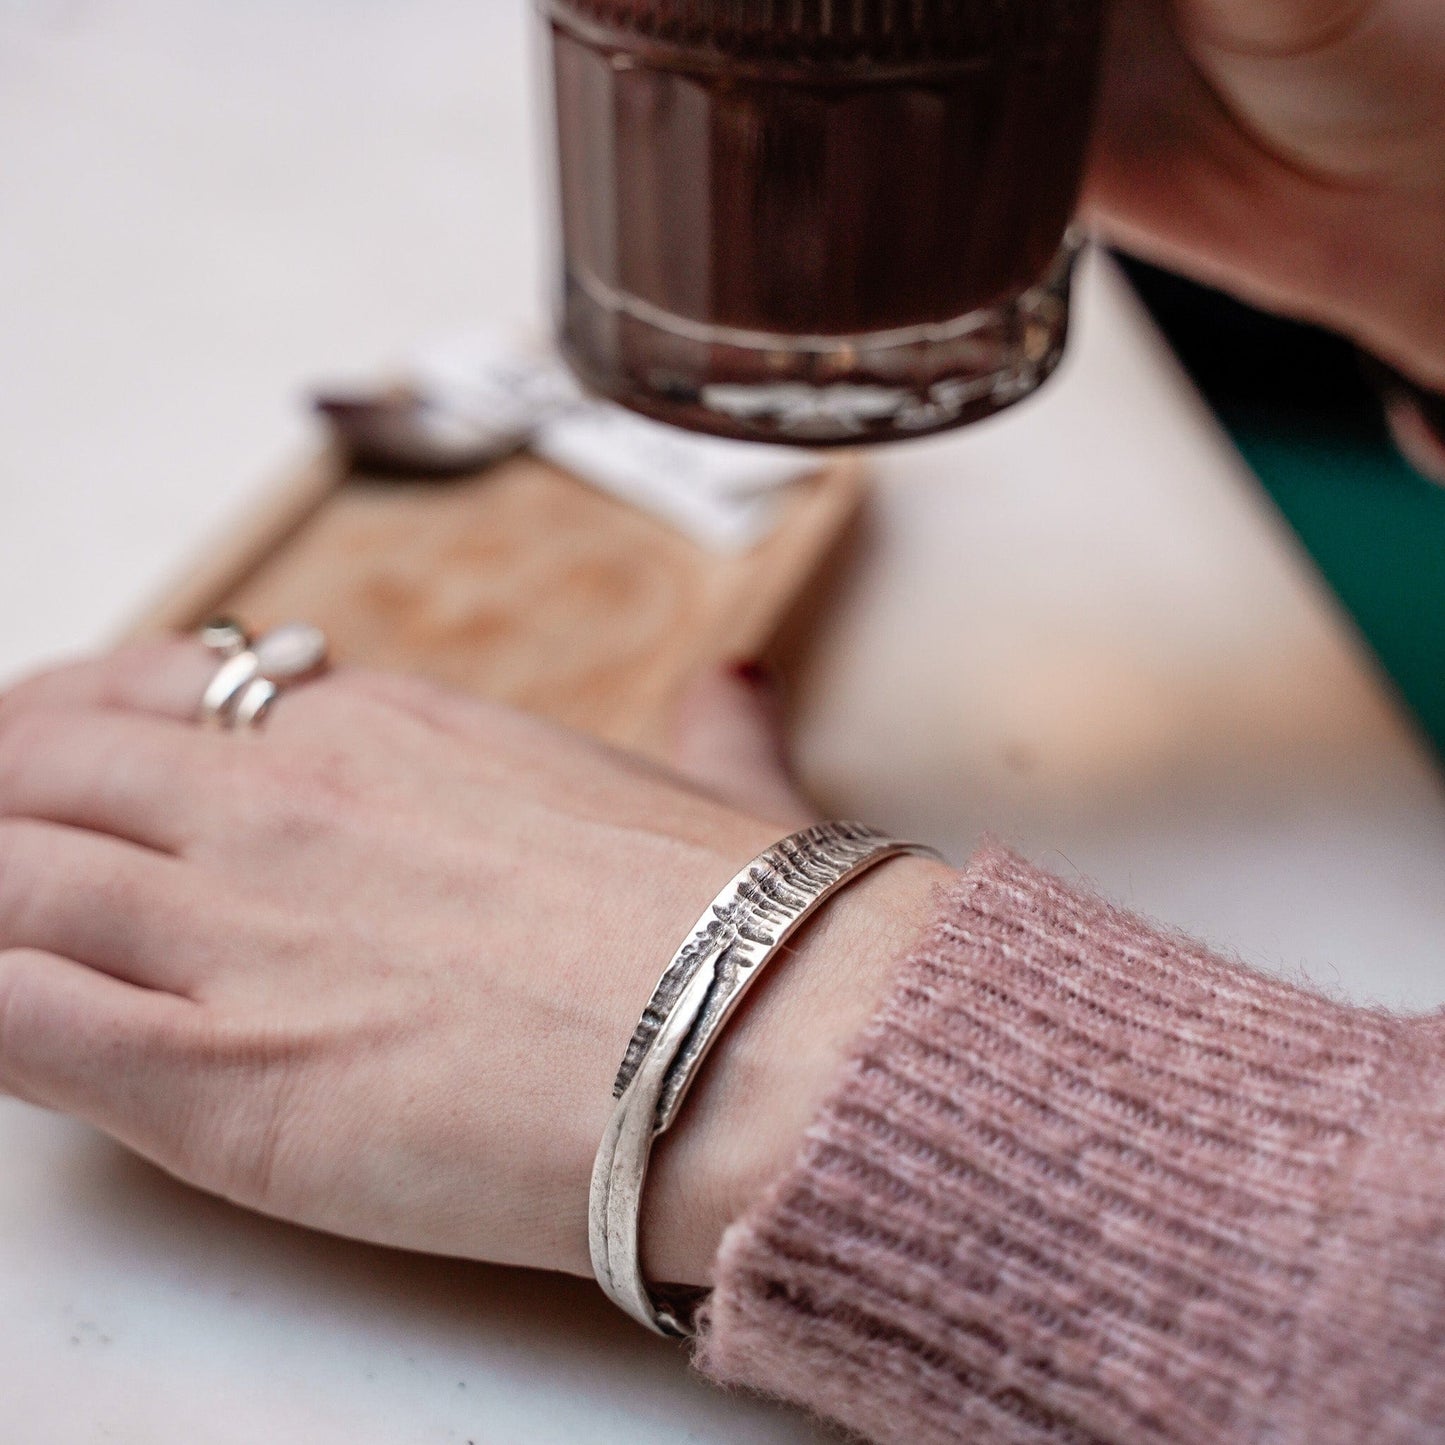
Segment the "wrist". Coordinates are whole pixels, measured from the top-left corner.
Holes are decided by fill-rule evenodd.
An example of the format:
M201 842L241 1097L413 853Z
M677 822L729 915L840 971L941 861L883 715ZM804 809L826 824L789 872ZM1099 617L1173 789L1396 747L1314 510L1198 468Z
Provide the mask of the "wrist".
M657 1141L647 1188L641 1233L644 1271L649 1279L680 1284L705 1284L722 1235L790 1165L847 1052L880 1003L896 965L931 918L933 887L950 873L944 865L915 857L891 861L830 898L751 993L703 1070L675 1128Z

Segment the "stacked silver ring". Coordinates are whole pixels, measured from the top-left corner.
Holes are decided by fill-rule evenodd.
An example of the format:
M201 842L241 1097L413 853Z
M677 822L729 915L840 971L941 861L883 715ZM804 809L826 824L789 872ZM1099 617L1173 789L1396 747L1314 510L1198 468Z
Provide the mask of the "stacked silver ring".
M310 624L292 622L272 629L254 641L240 625L224 617L208 624L201 630L201 641L221 662L207 685L200 704L200 721L207 726L225 730L254 728L264 720L281 691L319 676L328 666L328 643L324 633Z

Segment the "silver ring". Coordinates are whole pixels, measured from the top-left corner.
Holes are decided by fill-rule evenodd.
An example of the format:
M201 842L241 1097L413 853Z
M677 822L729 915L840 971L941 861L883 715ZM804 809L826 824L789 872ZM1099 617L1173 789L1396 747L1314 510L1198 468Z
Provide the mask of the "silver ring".
M255 677L242 691L233 708L231 726L238 730L256 728L263 722L276 698L280 695L280 690L276 683L264 677Z
M205 627L200 637L206 647L224 658L205 689L199 709L203 725L221 729L252 728L261 723L282 691L320 676L328 666L328 643L324 632L308 623L286 623L267 632L253 643L238 624L222 619Z
M203 626L200 633L200 640L207 649L223 659L234 657L250 648L251 640L245 629L232 618L223 616L212 619Z
M205 726L216 729L230 728L234 706L242 691L259 675L260 663L254 650L247 649L225 659L213 675L204 692L200 705L200 721Z

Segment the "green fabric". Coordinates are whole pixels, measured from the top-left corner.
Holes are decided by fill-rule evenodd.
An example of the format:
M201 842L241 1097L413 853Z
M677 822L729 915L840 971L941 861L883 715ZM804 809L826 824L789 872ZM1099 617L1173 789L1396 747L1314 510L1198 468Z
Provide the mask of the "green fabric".
M1256 414L1226 412L1223 418L1244 455L1355 621L1439 752L1445 756L1445 490L1421 478L1383 437L1366 434L1355 428L1335 430Z

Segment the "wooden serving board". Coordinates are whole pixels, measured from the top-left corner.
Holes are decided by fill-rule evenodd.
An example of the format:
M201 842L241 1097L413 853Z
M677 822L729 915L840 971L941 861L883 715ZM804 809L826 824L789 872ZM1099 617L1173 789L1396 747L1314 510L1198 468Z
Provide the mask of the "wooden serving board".
M524 453L474 475L443 482L375 479L347 475L339 460L324 454L291 481L133 628L134 636L193 629L215 614L233 615L255 629L300 617L326 629L338 660L414 672L557 719L643 754L662 755L672 706L689 679L705 665L759 654L854 513L863 493L856 463L840 459L788 490L778 528L753 550L734 557L708 553L661 522Z

